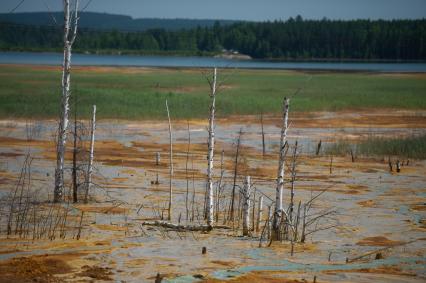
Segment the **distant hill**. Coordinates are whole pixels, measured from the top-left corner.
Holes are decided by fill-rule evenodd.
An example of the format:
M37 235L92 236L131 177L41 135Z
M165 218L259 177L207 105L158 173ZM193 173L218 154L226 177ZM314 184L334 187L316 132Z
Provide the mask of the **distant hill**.
M79 27L82 28L107 30L128 31L143 31L151 29L163 29L171 31L185 29L190 29L198 27L212 27L217 20L206 19L166 19L150 18L134 19L129 16L90 12L82 12L80 15ZM54 12L50 13L46 12L29 12L27 13L15 13L11 14L7 13L0 14L0 22L5 22L19 24L43 26L50 25L55 25L52 15L55 18L58 25L62 25L63 21L63 12ZM218 20L221 25L230 25L238 21L226 20Z

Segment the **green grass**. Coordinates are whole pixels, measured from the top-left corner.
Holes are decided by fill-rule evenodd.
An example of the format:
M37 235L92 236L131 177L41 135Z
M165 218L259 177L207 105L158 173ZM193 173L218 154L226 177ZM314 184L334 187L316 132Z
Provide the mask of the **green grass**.
M407 158L422 159L426 159L426 134L413 136L402 138L385 138L372 136L367 139L356 144L351 144L350 142L342 140L329 146L325 150L326 154L343 155L350 154L351 148L355 155L370 156L397 156Z
M312 75L300 72L268 70L237 70L236 72L219 70L219 78L231 74L226 82L226 86L217 96L217 109L219 118L235 114L279 113L281 109L281 102L284 96L292 95L298 87L304 87L303 91L291 100L291 111L334 111L352 109L388 108L407 109L426 109L426 78L425 74L401 75L390 75L355 73L316 73ZM106 72L98 72L87 70L72 70L72 97L78 97L78 112L88 118L93 104L97 104L100 118L147 119L166 119L165 99L168 99L173 118L205 118L208 114L209 102L208 87L205 79L198 70L170 69L157 69L140 72L124 72L119 68L114 68ZM54 118L58 116L61 74L59 66L55 70L41 67L0 65L0 118Z

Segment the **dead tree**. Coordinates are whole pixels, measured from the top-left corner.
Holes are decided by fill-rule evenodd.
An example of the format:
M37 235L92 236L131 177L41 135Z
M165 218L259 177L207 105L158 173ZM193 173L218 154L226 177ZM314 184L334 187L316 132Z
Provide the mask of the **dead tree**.
M236 184L238 173L238 167L239 151L241 142L242 134L242 128L241 128L238 136L236 150L234 166L233 185L232 193L231 198L231 202L229 211L230 213L230 221L234 222L234 214L235 206L234 208L235 196Z
M246 176L246 180L244 185L243 194L243 236L248 236L250 228L250 203L251 185L250 180L250 176Z
M287 142L286 143L287 136L288 124L288 120L289 104L290 100L288 98L284 98L283 107L283 121L281 132L280 144L279 155L279 161L278 166L276 192L275 205L275 209L273 221L273 230L274 232L272 236L276 241L279 236L279 228L281 220L283 209L282 197L284 185L284 180L285 168L284 164L285 160L285 149Z
M69 107L70 89L71 51L77 35L78 18L78 8L79 0L75 0L75 6L73 15L71 20L70 13L70 0L64 0L64 33L63 38L64 48L62 72L62 87L60 119L58 133L58 138L56 151L57 155L56 164L55 175L54 198L54 202L58 202L62 201L64 188L64 162L68 127L69 121ZM74 20L73 24L70 22Z
M189 121L187 123L188 138L188 142L186 156L185 172L186 178L186 194L185 201L186 215L186 219L188 222L189 212L188 200L189 196L189 185L188 168L189 156L190 152L191 140L190 130Z
M84 201L86 204L88 200L88 196L90 189L92 181L93 166L94 152L95 131L96 127L96 105L93 105L93 113L91 125L91 138L90 145L89 158L87 174L87 178L85 196Z
M172 214L172 204L173 192L172 188L173 170L173 147L172 138L173 140L172 131L171 122L169 109L167 99L166 102L166 108L168 117L169 131L169 142L170 146L169 155L170 162L169 169L169 196L168 215L168 220L171 220Z
M213 79L212 81L209 80L211 91L210 97L211 99L210 114L208 132L208 165L207 172L208 192L207 211L208 209L207 218L207 225L212 227L214 220L214 201L213 178L213 165L214 151L215 135L214 130L215 108L216 90L217 74L217 70L218 69L214 68Z

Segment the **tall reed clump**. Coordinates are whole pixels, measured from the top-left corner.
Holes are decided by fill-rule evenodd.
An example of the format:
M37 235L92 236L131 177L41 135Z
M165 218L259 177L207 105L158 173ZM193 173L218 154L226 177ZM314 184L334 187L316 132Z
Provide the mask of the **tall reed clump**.
M426 134L421 135L414 135L406 137L388 138L373 136L368 137L367 139L356 143L345 140L340 140L332 144L325 148L325 154L342 155L350 154L351 150L357 155L372 156L396 156L417 159L426 159Z

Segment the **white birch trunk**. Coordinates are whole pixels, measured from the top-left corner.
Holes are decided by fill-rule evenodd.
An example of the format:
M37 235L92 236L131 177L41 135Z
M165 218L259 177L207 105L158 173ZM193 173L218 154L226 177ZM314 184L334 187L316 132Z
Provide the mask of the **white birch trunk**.
M281 133L280 145L279 158L277 177L276 195L275 206L275 214L273 224L273 228L276 233L279 229L279 225L282 215L283 205L282 201L283 197L284 179L285 171L285 148L287 136L288 124L289 98L285 98L283 105L283 123Z
M87 185L86 189L84 202L87 203L88 199L88 195L91 187L92 179L93 166L94 154L95 131L96 127L96 105L93 105L93 112L91 130L90 152L89 159L87 175Z
M260 228L260 224L262 220L263 216L263 196L260 196L259 199L258 211L257 215L256 232L258 232Z
M208 164L207 173L208 191L207 208L208 212L207 217L207 226L213 226L214 218L214 200L213 177L213 164L215 137L214 130L215 108L216 83L217 79L217 70L215 67L214 69L213 81L211 85L211 94L210 96L212 99L210 110L210 114L208 132Z
M246 176L246 180L243 193L244 193L243 198L243 236L248 236L249 231L250 227L250 200L251 187L250 176Z
M74 26L73 34L70 40L71 21L70 16L70 0L63 0L64 12L64 32L63 39L64 47L62 73L62 84L61 82L62 89L60 118L57 145L57 156L55 172L54 202L61 202L63 197L64 183L64 162L68 127L69 121L69 109L70 87L71 50L77 34L78 16L78 0L75 1Z
M169 168L169 199L168 216L168 220L171 220L172 214L172 208L173 190L172 186L173 170L173 145L172 140L173 138L171 124L170 114L167 99L166 101L166 108L168 117L169 129L169 141L170 145L169 156L170 163Z

